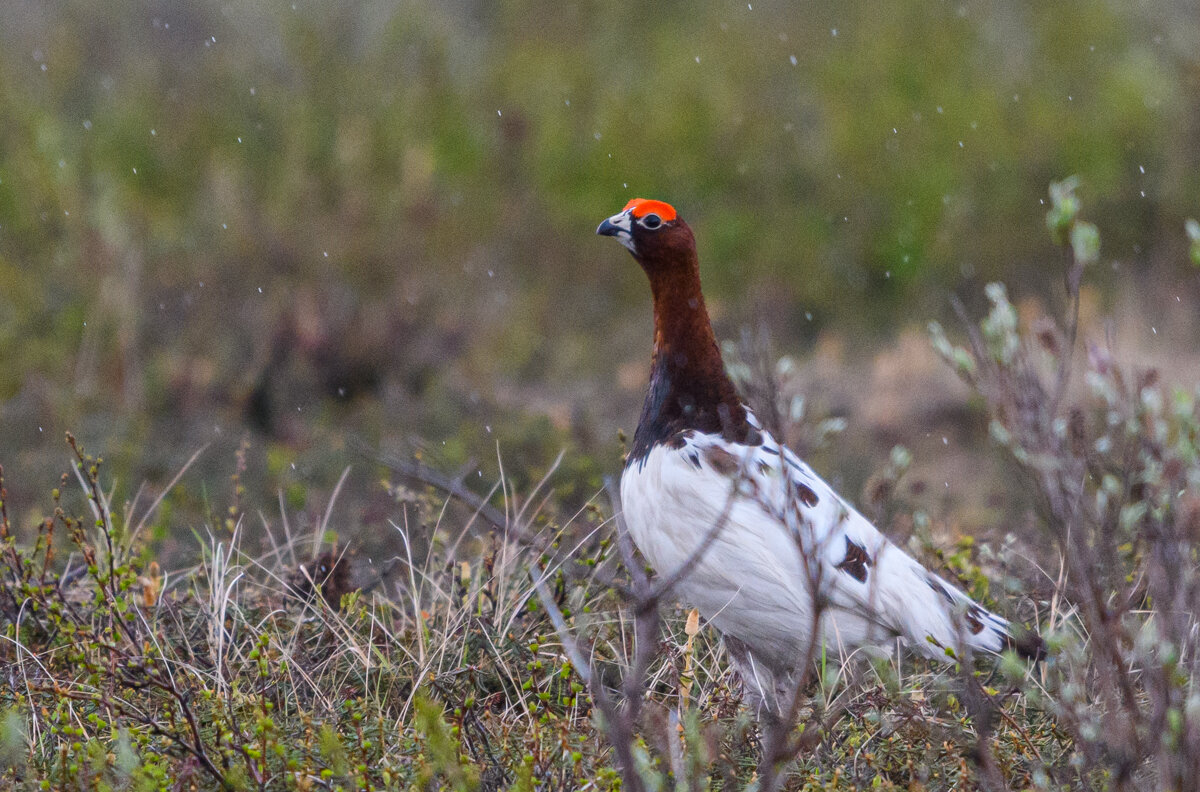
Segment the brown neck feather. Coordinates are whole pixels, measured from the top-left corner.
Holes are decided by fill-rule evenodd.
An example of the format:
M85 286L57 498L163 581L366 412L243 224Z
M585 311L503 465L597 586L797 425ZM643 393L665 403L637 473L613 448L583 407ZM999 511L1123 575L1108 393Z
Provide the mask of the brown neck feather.
M688 271L669 274L654 278L651 283L654 309L654 336L653 367L666 369L680 384L715 384L732 391L733 387L727 376L701 290L698 271L690 267Z
M650 384L628 463L643 460L654 444L678 441L680 434L689 430L722 435L733 442L757 442L756 433L747 421L745 408L733 383L727 375L701 292L698 263L689 232L686 244L655 251L660 255L639 257L639 261L650 277L654 306L654 346Z

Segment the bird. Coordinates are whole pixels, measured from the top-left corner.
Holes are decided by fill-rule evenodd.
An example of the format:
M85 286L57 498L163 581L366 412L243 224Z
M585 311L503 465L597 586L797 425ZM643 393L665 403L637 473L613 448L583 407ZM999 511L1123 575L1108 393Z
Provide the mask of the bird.
M805 663L814 660L816 649L884 651L898 639L916 653L948 663L970 650L997 654L1010 647L1025 657L1039 659L1045 651L1041 639L977 604L959 588L930 571L884 535L757 419L726 371L703 297L694 233L672 205L662 201L637 198L599 224L596 234L612 237L626 247L649 279L653 304L653 348L648 389L619 484L621 513L631 539L659 578L675 579L673 593L696 609L720 632L749 704L765 716L777 713Z

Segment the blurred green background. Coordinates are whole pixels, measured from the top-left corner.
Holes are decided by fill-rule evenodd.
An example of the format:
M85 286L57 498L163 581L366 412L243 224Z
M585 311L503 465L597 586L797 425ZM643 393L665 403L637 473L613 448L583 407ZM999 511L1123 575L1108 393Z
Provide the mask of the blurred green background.
M1196 272L1186 264L1183 219L1200 214L1200 10L1195 2L713 2L326 2L9 0L0 5L0 449L15 519L35 519L66 460L64 430L109 459L121 493L164 484L197 448L212 443L183 490L201 511L227 503L235 447L249 438L248 487L268 505L279 489L295 509L317 509L345 464L356 463L366 504L377 476L356 445L424 456L450 470L473 458L494 472L498 453L518 487L535 478L566 448L560 491L586 498L620 463L616 428L634 429L650 349L648 292L642 275L621 248L592 234L597 223L636 195L670 200L698 233L704 278L721 338L759 325L812 372L877 366L880 349L901 373L925 364L906 362L907 334L947 315L952 292L976 305L984 281L1005 279L1014 295L1053 303L1061 272L1043 226L1047 182L1078 173L1086 213L1104 232L1104 263L1091 277L1099 313L1134 293L1199 306ZM894 427L872 435L879 444L912 439ZM1172 351L1192 352L1187 325ZM900 388L895 398L926 399L920 388ZM858 469L887 458L868 449Z

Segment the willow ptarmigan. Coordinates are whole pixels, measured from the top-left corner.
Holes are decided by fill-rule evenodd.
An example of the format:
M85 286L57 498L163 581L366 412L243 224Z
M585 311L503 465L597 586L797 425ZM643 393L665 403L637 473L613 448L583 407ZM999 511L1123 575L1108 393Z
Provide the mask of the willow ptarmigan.
M1028 656L1041 655L1041 640L1027 634L1017 641L1006 620L983 609L893 544L806 465L759 424L727 375L702 297L694 235L672 206L656 200L634 199L619 213L603 221L596 232L622 242L649 277L653 297L654 343L649 387L620 486L625 521L638 549L660 575L670 575L709 543L692 568L677 584L677 592L721 631L751 700L758 706L774 702L817 639L835 651L887 644L897 638L921 654L945 660L947 647L998 652L1009 646ZM813 618L817 599L824 603L818 625Z

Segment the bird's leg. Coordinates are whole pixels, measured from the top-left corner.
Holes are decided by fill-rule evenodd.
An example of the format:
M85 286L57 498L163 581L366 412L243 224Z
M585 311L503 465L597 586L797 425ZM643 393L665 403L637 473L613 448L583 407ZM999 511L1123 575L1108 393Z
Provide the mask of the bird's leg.
M774 792L784 781L784 772L795 757L796 749L792 736L797 724L800 701L803 694L800 688L803 678L794 667L776 670L773 676L773 685L770 691L769 706L763 708L759 718L760 732L759 744L760 748L758 767L759 789Z
M764 772L774 777L773 759L780 737L785 737L790 728L785 721L784 708L790 700L791 675L776 673L752 654L745 643L727 634L722 637L734 669L740 679L743 702L752 713L759 726L760 778Z
M726 633L722 638L733 668L739 680L742 694L742 701L752 713L756 720L761 720L772 707L774 694L774 677L765 666L756 660L745 643Z
M797 698L803 694L798 688L804 678L793 668L773 668L754 655L743 641L726 634L723 639L733 667L740 678L744 704L751 710L759 727L759 753L758 776L763 789L775 789L781 778L780 774L790 757L790 737L796 725L798 703Z

